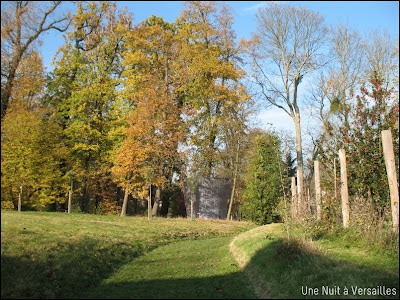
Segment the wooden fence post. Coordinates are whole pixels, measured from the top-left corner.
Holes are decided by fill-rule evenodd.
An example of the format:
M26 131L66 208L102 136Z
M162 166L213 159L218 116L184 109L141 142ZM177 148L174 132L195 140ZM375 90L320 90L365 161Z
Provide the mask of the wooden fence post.
M191 199L191 220L194 220L195 219L194 210L194 201L195 200Z
M291 210L292 216L293 218L297 217L298 208L297 193L296 181L296 177L291 177L291 183L292 201Z
M321 220L321 193L320 176L319 161L317 160L315 161L314 162L314 174L315 184L316 202L317 220Z
M346 157L346 153L344 149L340 149L339 151L341 179L341 197L342 207L343 221L343 225L345 228L348 227L350 219L349 218L349 208L348 191L347 174Z
M397 179L396 168L395 163L395 159L393 147L392 135L390 130L383 130L382 133L382 143L387 174L391 201L391 205L393 224L393 231L398 232L399 230L399 197Z
M333 161L334 165L334 195L336 202L338 198L337 191L337 179L336 172L337 174L336 169L336 159L335 157Z
M304 208L305 202L305 196L303 193L303 188L301 185L301 184L300 180L297 180L297 203L298 203L297 207L297 211L298 215L305 212ZM300 178L300 171L301 170L297 169L297 178Z

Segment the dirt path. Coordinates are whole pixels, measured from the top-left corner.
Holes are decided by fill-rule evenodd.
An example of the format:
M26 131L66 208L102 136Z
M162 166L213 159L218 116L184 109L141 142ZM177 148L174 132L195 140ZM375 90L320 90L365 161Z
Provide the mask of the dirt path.
M267 283L261 279L256 269L252 266L250 262L253 254L262 247L264 243L259 242L259 245L251 245L252 251L245 250L250 242L253 243L260 238L274 240L277 236L281 237L283 233L279 224L271 224L252 229L252 230L240 234L233 239L230 244L230 252L244 272L250 280L256 294L259 299L268 299L272 298L269 292ZM258 237L258 239L254 239L254 237Z

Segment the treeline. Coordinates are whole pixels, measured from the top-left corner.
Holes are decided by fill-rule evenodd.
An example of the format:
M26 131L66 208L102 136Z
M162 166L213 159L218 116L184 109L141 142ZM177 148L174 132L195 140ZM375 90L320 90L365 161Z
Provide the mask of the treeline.
M196 181L201 176L227 177L232 179L233 186L228 217L246 218L262 224L284 217L283 206L290 207L290 177L297 175L306 209L302 214L312 214L312 197L306 197L312 182L312 161L320 158L325 166L333 163L330 144L347 144L347 138L366 133L365 124L371 121L367 138L359 142L377 140L380 129L398 129L398 43L386 33L377 31L364 41L356 31L343 24L327 28L320 14L284 4L269 3L256 14L258 24L257 33L238 43L233 28L233 14L226 5L212 2L186 2L175 22L170 23L155 15L135 25L133 15L125 9L118 11L115 2L77 2L75 13L56 17L60 1L43 4L39 2L11 2L2 10L1 161L1 208L17 209L19 201L25 210L76 211L111 214L142 214L149 208L154 215L183 216L181 187ZM275 132L255 129L250 125L255 114L257 98L284 111L292 118L296 129L295 139L287 139ZM42 34L49 30L58 30L64 34L64 45L57 50L52 72L45 72L37 47ZM307 154L310 159L303 160L301 113L306 106L317 112L318 126L312 130L313 147ZM387 192L353 187L354 193L362 196L378 193L381 202L387 201ZM365 164L365 175L371 184L376 183ZM330 211L335 199L323 202ZM358 119L356 112L368 114L367 119ZM332 189L326 173L327 191ZM306 91L306 82L311 79L310 89ZM353 159L354 169L361 161ZM361 178L350 183L361 184ZM398 135L394 134L398 149ZM357 127L359 132L349 133Z
M2 207L17 207L22 197L22 209L30 209L64 211L68 208L67 200L72 201L72 210L93 213L118 213L121 209L121 201L131 199L135 205L127 205L131 213L141 213L152 190L153 213L157 214L161 201L163 214L178 215L181 211L178 200L183 181L189 177L228 175L238 169L238 153L246 135L251 98L242 82L244 72L239 65L242 49L237 45L232 27L232 15L224 5L202 2L189 2L173 24L153 16L134 26L132 15L125 10L117 11L115 2L78 2L76 12L67 20L64 45L59 48L54 63L54 70L46 75L39 55L34 46L21 55L18 69L10 85L10 79L2 76ZM4 31L4 44L10 58L15 56L14 49L25 41L23 35L18 42L13 36L18 32L36 24L30 17L38 13L36 3L13 4L5 13L9 28ZM8 86L13 86L10 98L3 95ZM12 16L15 7L18 13ZM169 203L173 209L168 210Z

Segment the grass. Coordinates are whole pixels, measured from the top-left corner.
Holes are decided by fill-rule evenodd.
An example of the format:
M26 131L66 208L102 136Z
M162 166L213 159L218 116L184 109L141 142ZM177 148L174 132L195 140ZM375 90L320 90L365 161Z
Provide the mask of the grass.
M399 251L382 251L381 246L366 245L360 238L353 238L350 230L328 235L322 235L313 240L306 238L303 231L292 228L289 236L281 223L257 227L249 223L237 222L155 218L149 222L147 218L55 213L23 212L1 212L1 298L210 298L216 299L251 298L281 298L285 299L308 298L399 298Z
M369 250L353 241L348 240L344 244L341 236L332 236L327 239L322 238L316 241L303 238L300 232L295 233L294 237L287 238L282 225L275 224L259 227L239 235L231 242L231 251L248 274L252 274L257 280L253 280L257 288L259 297L266 294L273 298L286 298L290 299L307 298L393 298L398 299L399 291L399 260L398 256L387 253ZM383 295L382 287L390 288L391 295ZM348 295L344 294L347 287ZM397 295L392 295L394 290Z
M179 299L199 298L220 299L244 299L255 298L255 294L250 287L249 283L232 256L230 255L228 246L233 237L221 237L211 239L179 242L160 247L124 266L99 286L84 294L84 298L114 298L125 299L129 298L142 299L161 299Z
M56 213L30 212L7 212L1 211L1 298L79 298L83 291L95 288L104 280L110 277L124 265L128 264L137 258L161 246L178 241L207 239L215 237L229 237L254 227L253 224L240 222L212 221L155 218L150 221L143 217L127 217Z

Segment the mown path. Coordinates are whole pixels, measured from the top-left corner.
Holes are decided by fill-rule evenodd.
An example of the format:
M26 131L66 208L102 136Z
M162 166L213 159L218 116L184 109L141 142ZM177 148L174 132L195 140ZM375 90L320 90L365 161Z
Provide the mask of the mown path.
M135 260L120 269L98 287L85 293L82 298L161 298L165 299L170 298L175 299L179 298L252 299L256 298L248 278L230 252L229 246L233 236L216 238L177 242L158 248Z

